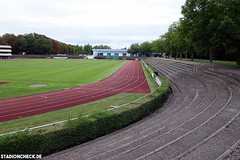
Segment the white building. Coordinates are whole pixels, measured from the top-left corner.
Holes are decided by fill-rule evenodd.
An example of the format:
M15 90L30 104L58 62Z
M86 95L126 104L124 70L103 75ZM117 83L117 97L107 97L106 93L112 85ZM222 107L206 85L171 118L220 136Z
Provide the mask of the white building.
M112 56L110 57L116 56L120 57L125 56L130 56L130 55L127 50L113 49L92 49L93 53L93 57L100 56Z
M0 45L0 59L6 59L11 57L12 55L12 50L11 46L5 45Z

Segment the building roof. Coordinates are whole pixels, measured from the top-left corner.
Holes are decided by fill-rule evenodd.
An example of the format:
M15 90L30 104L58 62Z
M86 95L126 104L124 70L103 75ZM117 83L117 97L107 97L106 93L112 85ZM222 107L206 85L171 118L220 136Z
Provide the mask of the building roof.
M0 49L0 53L11 53L12 52L11 49Z
M3 53L5 54L1 53L0 52L0 56L12 56L12 54L10 53Z
M118 49L92 49L93 52L102 52L106 53L107 52L112 52L110 53L114 52L121 53L123 52L126 53L127 51L128 50Z
M0 45L0 48L3 49L11 49L12 47L8 45Z

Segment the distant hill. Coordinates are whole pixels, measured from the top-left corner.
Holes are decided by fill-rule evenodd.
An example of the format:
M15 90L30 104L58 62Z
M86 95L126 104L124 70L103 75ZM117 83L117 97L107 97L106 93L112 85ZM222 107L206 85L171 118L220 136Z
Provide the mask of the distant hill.
M15 54L22 54L23 52L27 54L39 54L43 55L56 54L65 54L69 55L80 54L86 54L91 55L92 53L92 45L88 44L83 46L67 44L53 39L48 37L47 36L35 33L31 33L22 35L16 35L7 33L1 36L0 37L0 45L10 45L12 48L12 53ZM98 46L94 46L94 48L112 48L106 45L100 45Z

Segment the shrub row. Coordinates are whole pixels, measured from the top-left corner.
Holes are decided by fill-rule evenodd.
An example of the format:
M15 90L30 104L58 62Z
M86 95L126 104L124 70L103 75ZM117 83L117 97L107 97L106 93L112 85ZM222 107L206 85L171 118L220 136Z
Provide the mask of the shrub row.
M159 88L154 95L151 101L146 102L146 103L132 109L120 112L118 111L99 113L92 115L87 118L79 118L78 120L69 122L67 126L63 129L47 133L33 132L27 132L10 135L5 137L1 137L0 142L0 150L1 154L40 154L47 155L70 147L75 146L88 141L107 134L122 128L139 120L154 112L156 110L163 105L164 101L167 99L169 92L168 82L165 80L162 87Z
M240 66L240 57L239 57L236 62L236 64Z

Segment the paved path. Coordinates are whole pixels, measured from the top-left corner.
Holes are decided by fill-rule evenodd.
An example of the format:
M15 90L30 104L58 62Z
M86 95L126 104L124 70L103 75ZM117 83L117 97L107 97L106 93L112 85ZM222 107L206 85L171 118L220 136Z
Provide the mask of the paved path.
M217 70L209 70L206 65L196 64L192 64L182 63L157 59L148 59L147 62L153 65L163 75L169 79L171 88L173 93L168 100L165 106L152 115L128 127L116 132L97 139L92 141L46 157L43 159L67 159L84 159L100 160L111 159L127 160L144 159L154 160L169 159L207 160L220 159L240 159L239 148L240 140L240 77L229 74L223 74Z

